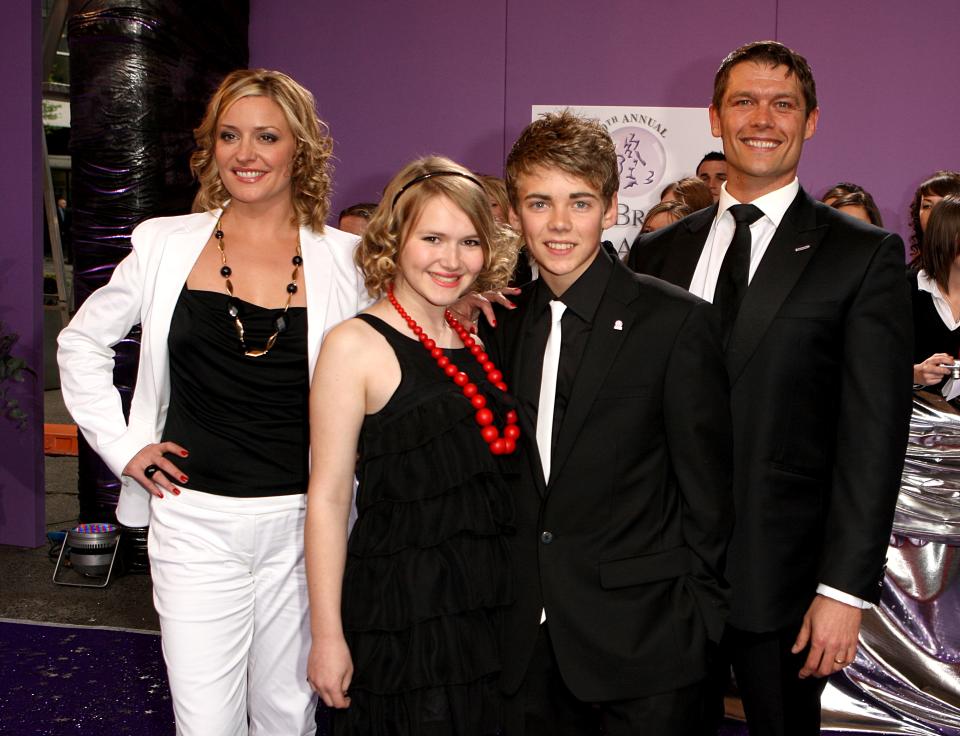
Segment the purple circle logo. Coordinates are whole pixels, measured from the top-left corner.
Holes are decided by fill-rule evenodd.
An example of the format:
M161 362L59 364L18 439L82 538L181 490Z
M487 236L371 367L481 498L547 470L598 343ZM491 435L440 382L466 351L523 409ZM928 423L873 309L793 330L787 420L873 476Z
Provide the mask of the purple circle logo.
M642 127L624 126L612 131L611 135L616 147L620 179L619 194L621 198L631 198L645 196L657 190L666 169L666 154L662 144L653 133Z

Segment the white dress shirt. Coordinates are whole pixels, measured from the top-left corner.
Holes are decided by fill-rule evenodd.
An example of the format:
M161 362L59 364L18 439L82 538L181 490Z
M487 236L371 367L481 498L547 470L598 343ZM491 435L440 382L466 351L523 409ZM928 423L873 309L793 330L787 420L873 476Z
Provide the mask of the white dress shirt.
M721 188L717 214L711 226L689 288L690 292L712 303L722 262L731 243L736 225L733 217L729 210L731 206L741 203L728 193L726 182ZM795 178L788 185L768 193L750 202L763 212L763 216L751 225L751 249L748 276L749 285L770 243L786 212L799 192L799 180ZM863 609L872 608L871 604L859 598L821 583L817 589L817 593L852 606Z
M942 321L948 330L953 331L960 327L960 320L955 319L953 315L953 310L949 302L943 294L939 286L922 268L917 274L917 280L918 290L930 293L936 310Z
M740 204L727 190L725 182L721 188L717 214L712 224L690 285L690 292L712 303L721 266L732 240L736 224L729 210L733 205ZM784 215L799 191L799 181L795 178L789 185L764 195L749 203L759 208L764 215L751 225L751 249L748 279L749 284Z

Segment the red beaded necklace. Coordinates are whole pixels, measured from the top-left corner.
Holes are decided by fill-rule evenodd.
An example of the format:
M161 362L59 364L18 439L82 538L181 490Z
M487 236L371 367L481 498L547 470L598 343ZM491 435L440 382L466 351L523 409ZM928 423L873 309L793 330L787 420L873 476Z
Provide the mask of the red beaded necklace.
M461 389L463 394L476 410L475 419L481 430L481 435L494 455L512 454L516 448L516 443L520 435L520 429L517 425L517 414L513 409L506 412L506 422L502 436L499 429L493 424L494 418L493 412L486 406L487 400L479 391L477 385L471 382L467 374L459 370L436 344L401 306L395 297L391 286L387 291L388 300L407 323L411 330L441 369ZM446 309L443 316L484 370L488 379L501 391L507 390L502 374L481 347L452 314Z

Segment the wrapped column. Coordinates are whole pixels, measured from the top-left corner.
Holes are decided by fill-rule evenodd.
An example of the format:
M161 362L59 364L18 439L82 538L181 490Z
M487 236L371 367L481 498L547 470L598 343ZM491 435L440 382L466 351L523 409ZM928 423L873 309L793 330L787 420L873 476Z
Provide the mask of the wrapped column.
M71 134L75 306L108 280L118 262L129 252L131 231L140 222L151 217L188 213L196 189L187 165L193 146L192 130L201 120L206 100L229 70L248 66L248 0L199 0L185 4L160 0L70 0L68 36L71 59ZM81 438L79 452L79 482L80 516L83 521L113 521L120 483ZM116 348L115 379L126 413L136 379L140 328L135 328Z

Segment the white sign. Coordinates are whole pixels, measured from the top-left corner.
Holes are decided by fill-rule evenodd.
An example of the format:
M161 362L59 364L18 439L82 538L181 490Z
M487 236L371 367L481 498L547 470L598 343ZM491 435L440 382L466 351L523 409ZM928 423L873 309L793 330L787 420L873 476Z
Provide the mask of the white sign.
M644 218L650 207L660 201L660 193L671 182L695 174L696 166L707 152L723 150L721 141L711 135L707 108L545 105L533 105L532 121L546 113L569 109L579 115L597 120L607 128L616 146L620 171L620 186L617 224L604 232L603 238L612 242L623 259L640 230Z

